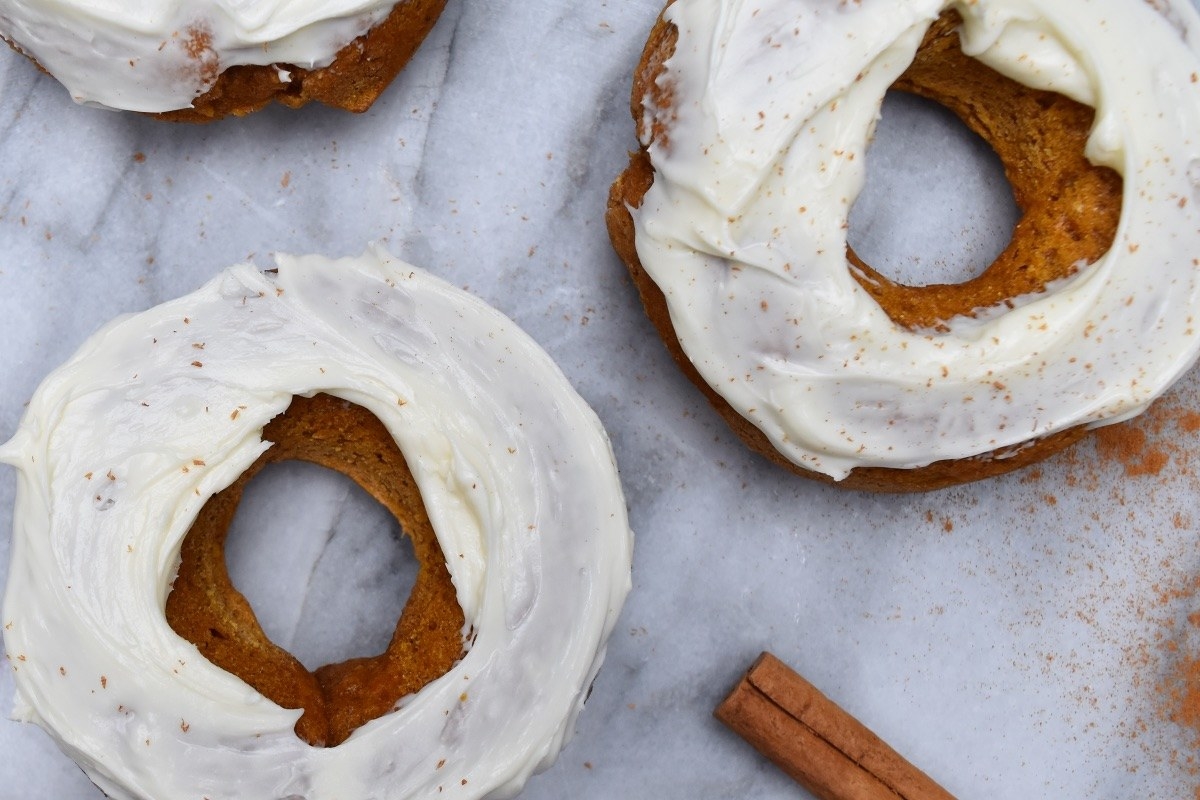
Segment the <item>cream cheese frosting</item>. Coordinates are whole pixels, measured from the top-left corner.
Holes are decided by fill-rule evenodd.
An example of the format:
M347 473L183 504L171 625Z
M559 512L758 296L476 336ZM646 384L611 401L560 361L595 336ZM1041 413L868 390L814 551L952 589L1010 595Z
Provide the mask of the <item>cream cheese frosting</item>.
M542 349L500 313L453 287L374 248L358 259L276 256L276 275L246 264L230 268L195 293L108 324L38 388L14 437L0 449L0 460L19 469L12 559L2 619L20 718L43 726L109 797L147 799L342 798L507 797L517 792L531 773L550 764L570 736L630 583L631 536L611 448L597 418ZM208 661L167 625L163 608L179 563L180 543L206 500L236 479L267 447L260 430L297 395L336 394L372 411L395 437L416 478L443 552L457 554L447 564L474 643L453 669L331 749L312 748L293 732L300 711L283 709Z
M191 107L193 99L211 87L220 73L231 66L283 64L307 68L326 67L340 49L387 17L398 0L105 0L8 0L0 5L0 33L64 84L77 102L143 112L163 112Z
M849 3L824 0L676 0L664 13L678 31L677 43L661 77L672 107L661 111L646 97L647 115L662 114L667 136L652 140L650 124L640 126L656 176L634 218L638 258L664 294L682 348L708 383L794 463L840 480L856 465L908 468L1005 449L1072 426L1105 424L1136 415L1195 362L1200 341L1196 328L1200 289L1200 16L1187 0L858 0ZM1015 307L952 320L945 332L910 331L895 325L852 277L846 255L848 213L865 180L865 153L887 89L907 67L931 21L948 8L961 15L963 51L1020 83L1065 94L1097 109L1085 155L1095 164L1109 166L1124 177L1123 211L1115 242L1104 258Z

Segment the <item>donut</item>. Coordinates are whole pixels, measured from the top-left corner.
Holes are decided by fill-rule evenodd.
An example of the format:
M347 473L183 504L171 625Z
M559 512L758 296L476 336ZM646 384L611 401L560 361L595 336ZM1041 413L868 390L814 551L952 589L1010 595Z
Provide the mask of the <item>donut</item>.
M229 268L195 293L106 325L39 386L13 438L0 448L0 459L18 468L13 550L2 619L19 718L40 724L109 797L308 798L510 797L569 740L628 588L632 539L611 449L601 424L542 349L493 308L376 248L355 259L277 256L275 273L246 264ZM262 636L251 611L223 574L221 540L242 486L265 460L306 459L343 471L398 515L421 561L421 575L387 652L307 674Z
M297 0L245 4L156 0L135 4L114 0L16 0L0 10L0 37L66 86L76 102L155 114L171 121L205 122L231 115L246 115L274 101L293 108L313 101L355 112L366 111L416 51L444 8L445 0L368 0L364 2Z
M651 321L679 365L750 448L799 474L851 489L920 492L996 475L1041 459L1097 428L1141 413L1196 361L1200 286L1200 16L1186 0L1064 0L1035 4L1020 0L864 0L854 3L807 0L745 4L731 0L678 0L666 6L650 35L635 74L632 105L640 146L611 188L606 217L613 246L632 276ZM848 215L865 177L865 152L889 87L924 95L948 107L997 151L1023 214L1006 249L980 277L957 285L902 286L872 269L847 246Z

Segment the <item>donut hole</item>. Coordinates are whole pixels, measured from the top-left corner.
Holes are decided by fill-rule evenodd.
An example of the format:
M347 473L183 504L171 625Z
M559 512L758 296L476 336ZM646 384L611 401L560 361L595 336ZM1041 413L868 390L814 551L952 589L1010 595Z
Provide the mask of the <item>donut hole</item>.
M351 658L373 656L385 652L415 583L419 567L411 544L389 511L349 478L333 470L306 462L288 461L268 465L248 483L227 534L224 556L232 584L247 599L268 639L287 650L310 671Z
M853 221L847 255L854 277L897 325L915 330L948 330L951 319L1010 309L1100 259L1112 246L1121 212L1122 178L1110 168L1093 166L1084 155L1094 120L1094 109L1058 94L1026 87L962 53L957 32L961 19L951 10L932 24L908 69L891 87L943 106L996 152L1020 218L1009 226L1012 205L1006 200L986 213L987 224L976 228L986 239L989 226L1012 231L1006 245L977 275L966 258L955 258L950 272L939 278L924 274L917 280L903 269L889 275L889 249L865 258L856 246L874 247L873 239L855 234ZM949 247L980 261L986 251L970 252L981 245L979 238L964 239L962 218L960 200L928 202L918 195L902 199L915 218L942 229ZM937 150L949 144L940 137L924 144L933 152L913 147L911 141L895 144L905 152L891 154L891 160L910 165L923 152L950 164L953 158ZM941 260L935 251L921 256L922 265ZM885 160L886 149L876 146L875 162ZM920 191L921 180L899 176ZM860 224L870 205L856 210ZM926 232L911 240L926 242Z
M178 634L194 644L211 663L235 675L283 708L303 709L295 728L298 736L315 746L337 746L363 725L399 708L404 698L446 673L465 652L465 620L442 553L415 481L397 445L381 422L364 408L321 393L311 398L294 397L289 408L265 426L261 438L274 444L230 486L215 495L203 506L182 544L180 569L166 603L166 620ZM418 566L408 598L382 651L323 665L313 670L269 637L248 598L237 589L227 567L226 539L247 486L267 465L297 459L342 473L382 506L410 542ZM351 588L362 576L387 571L387 565L362 563L373 557L368 551L341 559L326 591L360 617L372 612L356 608ZM292 558L279 553L304 541L295 531L313 527L311 520L280 519L274 539L284 539L284 550L266 553L265 558ZM270 566L264 579L287 595L286 560ZM296 594L289 615L280 629L305 625L305 609L295 610ZM264 581L262 571L249 565L254 575L242 575L247 584ZM404 594L393 589L383 603L393 603ZM388 526L378 537L391 538L398 528ZM365 641L355 645L370 650L375 646ZM313 585L316 573L310 571L306 584ZM296 516L305 513L303 506L293 509ZM285 605L272 599L265 607ZM271 512L270 497L261 499ZM309 602L327 602L315 596Z
M908 286L963 283L980 275L1007 248L1020 215L998 154L952 112L934 101L904 92L890 91L886 96L873 141L867 151L865 184L849 215L848 244L859 257L890 280Z

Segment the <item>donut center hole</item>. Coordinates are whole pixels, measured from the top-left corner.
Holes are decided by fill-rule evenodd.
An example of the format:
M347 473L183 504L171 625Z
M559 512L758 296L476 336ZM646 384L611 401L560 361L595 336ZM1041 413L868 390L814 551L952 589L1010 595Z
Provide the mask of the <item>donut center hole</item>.
M391 513L352 480L335 471L309 463L290 461L268 465L248 483L226 537L225 558L232 583L250 604L267 638L292 654L308 671L352 658L373 656L385 651L416 580L418 565L410 542Z
M957 31L961 19L949 11L932 23L907 70L894 81L874 143L867 153L865 191L851 211L847 252L851 275L896 325L915 331L949 332L960 318L993 319L1030 302L1100 259L1112 246L1121 213L1123 182L1114 170L1089 164L1085 154L1095 115L1093 109L1061 95L1021 85L962 52Z
M165 607L168 624L213 664L237 676L282 708L303 710L294 728L298 736L314 746L337 746L362 725L401 708L406 698L446 673L465 652L466 623L449 571L414 477L388 429L366 409L326 394L297 398L262 429L262 440L273 443L234 483L207 500L182 543L179 570Z
M982 274L1008 246L1021 215L998 155L983 139L968 129L954 113L933 101L903 92L890 90L885 99L873 142L866 153L866 182L849 215L849 244L856 254L879 273L897 283L909 286L963 283Z

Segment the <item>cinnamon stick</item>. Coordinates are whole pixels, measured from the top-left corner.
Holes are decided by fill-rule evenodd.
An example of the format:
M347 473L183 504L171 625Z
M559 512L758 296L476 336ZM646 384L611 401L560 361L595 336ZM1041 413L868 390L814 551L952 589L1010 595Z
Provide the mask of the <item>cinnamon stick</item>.
M770 653L763 653L725 700L717 708L714 715L821 800L954 800L953 796L888 746L885 742Z

